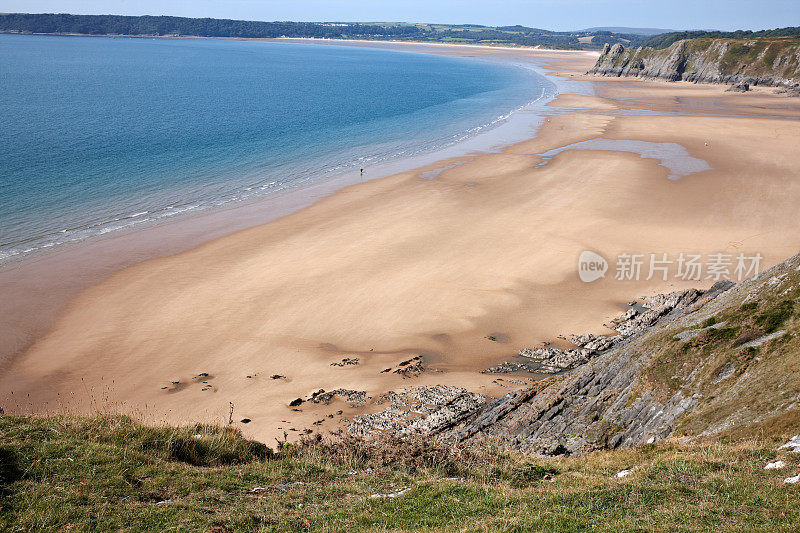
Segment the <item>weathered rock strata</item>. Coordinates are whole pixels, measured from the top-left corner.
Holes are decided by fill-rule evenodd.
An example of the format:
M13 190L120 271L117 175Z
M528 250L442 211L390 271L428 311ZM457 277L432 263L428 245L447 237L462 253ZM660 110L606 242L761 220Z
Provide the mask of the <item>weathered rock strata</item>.
M573 350L559 350L548 347L528 350L526 363L534 359L561 368L588 359L560 375L548 377L493 400L458 387L419 387L378 396L372 403L389 405L379 412L355 417L346 428L353 434L367 436L387 433L400 436L419 435L435 437L453 443L476 443L488 441L526 452L548 455L586 453L596 449L638 445L670 438L679 426L682 435L711 436L742 424L758 423L800 408L800 387L791 387L797 378L786 373L800 358L794 355L793 364L761 367L766 372L759 377L754 368L742 372L746 360L714 359L714 350L694 353L695 359L685 359L686 349L714 338L726 339L725 346L736 348L743 314L755 308L744 304L761 301L767 317L774 312L776 299L788 310L800 299L800 254L756 277L737 285L726 281L718 282L706 291L692 289L645 298L613 322L619 334L613 336L573 335L568 338L579 347ZM756 385L775 384L775 390L758 393L758 402L749 402L741 395ZM662 373L662 381L652 382L649 372L677 357L679 366ZM772 342L792 337L796 330L772 333ZM495 370L501 372L514 367L509 363ZM686 434L695 419L703 422ZM717 316L732 317L733 325ZM757 357L750 363L764 365ZM667 353L668 361L658 358ZM784 396L794 389L795 396ZM599 353L598 347L610 347Z
M646 299L643 306L647 310L619 323L620 334L611 349L569 372L511 393L488 403L458 427L447 433L447 437L457 442L497 441L513 448L540 454L578 454L601 448L640 445L673 436L677 425L702 407L716 416L720 413L699 391L703 387L699 375L706 370L706 383L727 387L721 395L724 402L741 394L755 374L751 371L738 375L736 366L729 362L718 369L704 369L702 359L686 369L690 372L671 388L648 386L643 373L653 362L661 340L665 337L688 341L692 336L677 337L678 333L723 330L724 322L697 328L711 317L730 309L736 310L761 293L784 299L800 291L800 254L755 278L738 285L726 281L718 282L707 291L688 290ZM728 417L706 425L697 435L710 435L733 427L745 420L755 423L791 410L796 403L782 401L779 388L771 408L739 403ZM571 336L572 340L585 347L597 339L590 336ZM774 375L782 376L779 366Z
M370 398L366 393L366 391L361 391L346 389L338 389L326 392L323 388L313 394L308 400L313 403L322 403L327 405L337 396L354 406L363 406Z
M574 368L587 362L594 354L591 350L585 349L573 349L563 350L555 348L537 348L533 349L527 348L519 351L519 355L530 359L539 363L541 365L535 370L538 372L552 374Z
M479 439L499 440L514 448L541 454L563 454L584 453L598 448L636 445L665 438L671 434L677 420L695 406L697 398L677 392L666 398L650 390L635 395L632 386L653 353L640 348L635 341L656 326L693 311L732 287L733 283L721 282L708 291L687 290L654 297L644 301L645 312L624 314L619 325L620 334L613 337L571 336L572 340L586 346L600 339L607 339L614 344L610 350L566 374L553 378L544 386L539 384L516 391L486 404L476 415L461 427L449 433L449 437L460 442Z
M526 348L519 351L520 356L536 362L540 365L535 370L540 373L555 374L575 368L586 363L601 353L643 334L663 317L678 308L683 308L695 302L704 293L695 289L682 291L645 298L642 307L646 310L641 313L633 306L614 321L617 334L612 336L603 336L597 337L592 334L570 335L568 340L576 345L578 349L538 348ZM710 289L709 294L717 294L734 285L729 282L721 282Z
M388 403L388 407L379 412L355 417L347 426L347 431L358 436L372 436L382 433L394 434L399 436L419 434L430 436L435 435L452 428L476 412L486 401L485 396L471 392L459 387L439 385L416 387L398 392L391 391L376 399L373 403L378 405Z
M793 87L800 83L800 45L795 41L780 39L733 40L729 39L694 39L678 41L666 49L660 50L645 47L627 48L618 43L612 46L605 45L597 62L587 74L601 76L626 76L667 80L730 84L739 87L757 85Z

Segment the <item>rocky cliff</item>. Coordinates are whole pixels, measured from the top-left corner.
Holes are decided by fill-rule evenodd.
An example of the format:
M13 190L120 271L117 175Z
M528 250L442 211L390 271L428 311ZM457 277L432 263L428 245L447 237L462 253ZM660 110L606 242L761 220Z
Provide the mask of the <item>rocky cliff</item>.
M532 386L523 388L476 408L468 421L450 430L446 438L460 442L494 440L518 449L543 454L565 454L584 453L596 449L645 444L676 436L691 438L710 435L752 435L783 431L800 423L800 283L800 254L752 279L738 285L719 283L706 292L690 290L665 296L639 319L629 336L580 367Z
M739 285L722 280L706 291L692 289L646 298L634 303L615 322L616 336L573 335L569 338L576 348L563 350L547 347L521 350L517 359L484 371L504 375L497 380L517 389L495 400L457 387L419 387L388 393L372 402L386 406L384 410L352 419L347 431L360 436L387 434L432 436L453 443L495 442L504 447L545 455L580 454L603 448L630 447L676 437L691 439L708 436L771 436L793 431L800 423L800 254ZM526 376L530 370L554 375L532 383Z
M665 79L671 81L683 80L696 82L780 86L792 87L800 84L800 42L796 39L759 39L745 40L723 39L689 39L677 42L665 49L655 49L647 47L626 48L620 44L605 45L597 63L587 74L601 76L627 76Z

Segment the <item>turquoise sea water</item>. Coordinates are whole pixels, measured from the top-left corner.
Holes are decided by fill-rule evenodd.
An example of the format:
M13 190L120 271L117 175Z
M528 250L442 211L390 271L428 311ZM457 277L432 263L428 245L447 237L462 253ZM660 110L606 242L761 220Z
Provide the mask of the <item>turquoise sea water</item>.
M233 205L356 169L436 152L504 124L509 115L553 90L552 84L528 68L496 61L363 48L295 43L0 35L0 262L100 235L172 219L177 216Z

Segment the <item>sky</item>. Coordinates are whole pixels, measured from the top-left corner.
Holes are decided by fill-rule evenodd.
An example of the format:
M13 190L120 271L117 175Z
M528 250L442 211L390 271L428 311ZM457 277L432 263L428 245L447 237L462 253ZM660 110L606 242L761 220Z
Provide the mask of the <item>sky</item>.
M283 20L300 21L394 21L463 24L467 23L493 26L518 24L545 29L564 31L601 26L619 26L676 29L767 29L790 26L800 26L800 0L0 0L0 12L149 15L226 18L267 21Z

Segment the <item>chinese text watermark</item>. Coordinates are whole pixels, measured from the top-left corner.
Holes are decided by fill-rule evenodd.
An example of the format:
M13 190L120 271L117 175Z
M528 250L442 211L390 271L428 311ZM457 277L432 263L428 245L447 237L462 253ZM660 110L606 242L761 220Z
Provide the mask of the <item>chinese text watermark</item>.
M740 282L746 279L755 277L759 274L763 256L759 253L749 255L742 253L735 254L721 253L703 254L681 253L674 255L663 253L621 253L616 258L614 269L614 279L620 281L640 281L677 279L685 281L701 281L705 280L718 281L724 279ZM578 273L581 280L588 283L605 277L609 265L605 258L593 251L585 251L580 254L578 262Z

